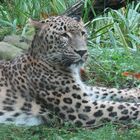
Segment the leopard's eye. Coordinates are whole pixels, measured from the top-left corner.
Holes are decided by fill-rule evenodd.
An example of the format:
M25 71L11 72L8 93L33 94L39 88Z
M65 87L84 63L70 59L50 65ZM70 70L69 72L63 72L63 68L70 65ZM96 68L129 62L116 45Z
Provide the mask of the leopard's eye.
M60 35L67 38L69 38L69 35L67 33L63 33L63 34Z
M43 20L39 22L43 23L47 23Z
M82 36L83 36L87 33L85 31L81 31Z

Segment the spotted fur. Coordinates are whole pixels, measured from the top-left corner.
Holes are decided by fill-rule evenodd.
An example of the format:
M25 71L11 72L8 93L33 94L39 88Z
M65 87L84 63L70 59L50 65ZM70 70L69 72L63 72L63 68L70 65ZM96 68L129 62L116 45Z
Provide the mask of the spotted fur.
M123 121L135 119L136 120L140 120L140 89L123 90L111 89L100 87L91 87L86 85L81 81L80 74L80 69L86 61L88 55L87 50L86 31L83 22L78 18L72 18L64 16L59 16L55 17L51 17L44 21L40 22L30 20L31 24L36 28L36 32L30 48L26 53L8 62L1 62L0 65L0 123L12 123L26 125L34 125L54 123L56 119L62 123L67 121L78 126L91 126L99 124L106 121Z

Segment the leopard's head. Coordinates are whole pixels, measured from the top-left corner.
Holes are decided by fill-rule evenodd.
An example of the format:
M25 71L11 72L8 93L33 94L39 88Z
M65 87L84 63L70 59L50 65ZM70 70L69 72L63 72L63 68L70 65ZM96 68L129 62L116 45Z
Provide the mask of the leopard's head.
M68 67L74 64L75 65L83 64L86 61L87 57L87 48L86 31L83 23L79 17L71 17L61 16L57 16L55 17L51 17L45 20L41 21L40 22L31 20L31 24L36 28L36 32L33 40L31 50L32 54L39 56L44 60L50 62L51 62L51 64L63 66Z

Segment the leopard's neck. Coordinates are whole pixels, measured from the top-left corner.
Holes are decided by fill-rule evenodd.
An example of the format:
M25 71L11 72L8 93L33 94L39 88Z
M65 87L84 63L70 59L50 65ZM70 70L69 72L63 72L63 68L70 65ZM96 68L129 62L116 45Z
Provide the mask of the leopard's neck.
M83 65L75 66L77 65L73 65L69 68L71 69L72 76L75 81L75 85L76 83L79 87L80 85L81 90L83 91L87 90L86 89L85 90L86 86L83 82L81 78L80 70L84 67Z

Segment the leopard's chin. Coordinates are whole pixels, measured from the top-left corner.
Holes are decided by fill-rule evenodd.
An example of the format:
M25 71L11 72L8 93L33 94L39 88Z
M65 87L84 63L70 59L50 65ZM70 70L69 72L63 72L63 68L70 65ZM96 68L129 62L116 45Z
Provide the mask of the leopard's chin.
M84 62L82 61L78 61L78 62L71 64L70 66L71 70L72 68L76 68L80 69L83 68L84 64Z

